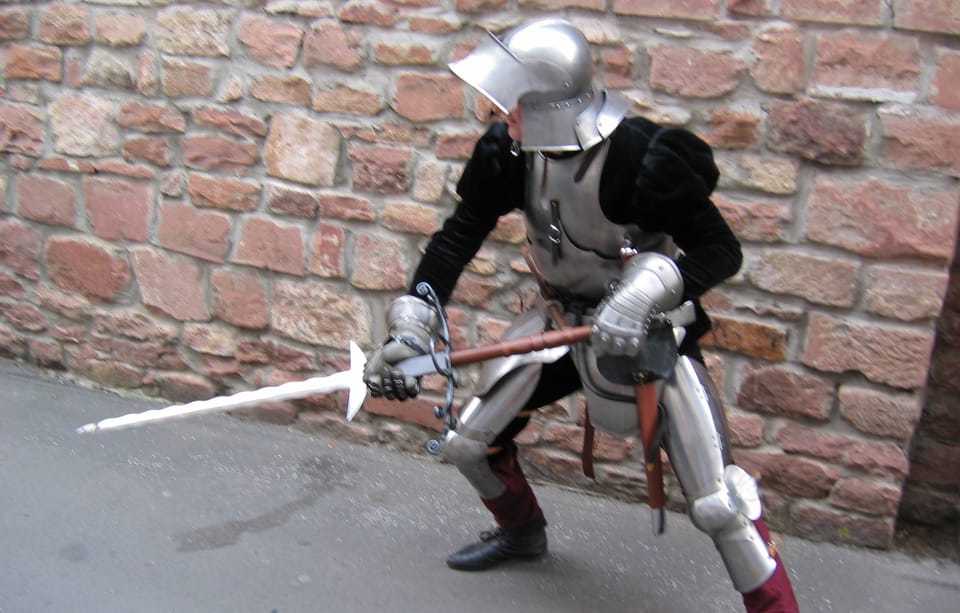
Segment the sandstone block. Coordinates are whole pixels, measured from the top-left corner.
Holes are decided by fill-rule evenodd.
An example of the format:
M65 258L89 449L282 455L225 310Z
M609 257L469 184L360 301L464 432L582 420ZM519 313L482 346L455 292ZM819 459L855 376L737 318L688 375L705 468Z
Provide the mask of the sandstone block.
M411 168L414 157L413 150L404 148L381 146L351 145L348 152L353 168L353 190L378 194L401 194L406 192L409 186Z
M238 136L263 137L269 132L266 122L256 116L232 109L223 109L212 107L198 107L193 110L194 121L199 125L213 127L229 135Z
M813 78L814 91L819 95L858 100L881 101L912 101L918 91L921 71L918 40L908 36L859 32L840 32L822 35L817 39Z
M334 284L280 280L275 283L271 308L272 312L272 327L279 334L292 340L344 350L352 339L362 346L367 346L371 343L370 330L371 315L366 305L356 296L343 291Z
M824 378L793 371L781 366L749 366L746 371L738 392L737 403L742 408L791 417L808 418L824 422L829 419L833 403L835 387L833 382Z
M650 84L653 89L676 95L695 98L713 98L722 96L731 92L738 87L746 71L746 67L741 60L728 53L701 50L686 46L673 46L659 45L649 49L651 61L650 68ZM670 2L665 4L676 5Z
M895 266L877 265L867 269L865 288L865 301L867 310L880 315L906 321L912 321L935 318L940 314L947 288L949 277L946 271L915 270Z
M895 28L907 30L915 30L956 35L960 33L960 17L952 0L893 0L892 4L894 17L893 24Z
M889 184L877 179L850 181L823 176L815 182L807 203L807 233L812 241L837 246L862 255L880 258L892 258L902 256L915 256L945 261L953 255L954 234L960 191L953 189L946 191L914 188Z
M133 250L134 271L137 279L143 304L181 321L206 321L210 319L210 312L205 293L202 271L199 266L190 259L150 248L143 247Z
M782 361L786 359L786 349L789 332L785 327L775 324L729 317L719 316L713 317L713 329L701 341L702 346L726 350L774 361Z
M837 103L823 103L808 99L797 102L774 101L768 119L770 129L768 137L770 148L824 164L851 166L859 165L864 157L867 137L866 119L852 108Z
M30 30L29 15L23 11L18 9L8 9L0 11L0 40L4 41L25 39L29 36Z
M163 133L167 132L178 133L184 132L186 127L186 120L180 112L172 107L134 102L126 104L121 107L117 120L120 126L126 128L135 128L147 133Z
M385 228L395 231L430 236L439 229L440 223L437 210L431 207L409 202L388 201L382 210L381 222Z
M305 272L305 257L302 233L299 227L279 224L264 218L250 217L244 223L232 261L265 269L303 276Z
M350 284L362 289L383 290L400 290L405 288L407 281L406 244L398 240L366 234L356 236L353 259L354 269Z
M314 238L311 253L310 272L319 276L327 278L346 278L346 260L345 255L346 233L342 226L325 222L321 222L318 227Z
M834 0L784 0L781 10L784 17L792 20L842 24L877 26L882 25L886 11L886 3L882 0L845 0L841 2Z
M663 18L675 18L697 20L714 21L721 17L723 9L723 3L719 0L687 0L680 2L669 0L613 0L613 10L616 14ZM602 6L597 10L602 10Z
M934 338L933 331L884 326L840 319L833 316L819 313L810 313L809 320L802 357L803 364L828 372L858 371L872 381L906 389L922 387L925 383Z
M181 145L184 163L187 167L203 170L218 169L222 170L243 171L259 162L260 156L258 146L252 143L243 142L215 135L201 135L197 136L184 136L181 140Z
M187 97L207 97L211 95L214 87L211 69L208 65L199 62L187 61L176 59L163 59L162 64L162 69L160 77L160 83L162 91L168 98Z
M325 21L315 25L312 31L306 33L303 42L303 65L307 68L330 66L346 71L354 71L362 64L363 58L357 50L362 38L359 32L347 31L334 21Z
M230 55L230 38L231 16L230 12L184 6L176 6L160 10L157 15L155 27L156 44L159 51L171 55L225 57Z
M64 291L78 293L89 299L104 301L112 301L127 287L131 279L130 267L126 259L118 251L107 248L91 241L61 237L53 237L47 241L44 251L44 259L48 274L53 282Z
M937 69L931 87L930 100L941 107L955 111L960 109L960 53L949 50L940 49L938 53L937 60Z
M92 38L89 26L89 10L86 5L63 2L54 2L45 8L40 15L37 33L39 38L45 42L60 45L82 45L90 42Z
M31 174L24 174L19 176L17 183L19 195L19 211L22 218L31 219L49 225L69 227L75 227L77 218L76 199L76 194L74 189L71 185L55 179Z
M104 14L97 17L95 21L95 41L114 47L139 46L146 38L146 22L143 17L137 14Z
M240 22L238 39L246 49L248 55L255 60L268 66L283 68L291 68L296 60L304 33L300 27L290 22L282 22L262 16L243 17Z
M264 150L264 157L267 173L272 176L310 185L331 186L335 183L341 140L341 135L333 125L304 116L289 114L280 114L272 118L270 128Z
M894 517L868 518L824 508L817 505L802 502L791 508L790 515L794 529L801 537L816 541L824 541L841 544L866 546L881 549L888 549L893 546L894 526Z
M803 49L803 42L800 29L791 24L773 24L764 27L757 35L753 45L754 61L750 66L749 71L751 76L760 89L771 93L792 94L800 92L804 89L806 78L806 62Z
M118 179L95 177L83 177L83 189L87 215L94 233L99 237L110 240L121 240L126 239L139 242L146 242L148 238L149 226L154 210L151 188L148 183Z
M883 155L886 162L906 168L940 171L954 178L960 177L960 155L952 145L960 135L960 120L953 115L922 111L903 112L899 109L883 110L879 112L883 137Z
M269 322L266 282L260 274L250 270L221 268L210 272L210 282L213 305L213 317L242 328L261 329L266 328Z
M46 80L53 82L61 82L63 75L63 59L62 52L59 48L29 44L11 44L4 49L3 57L4 61L4 76L8 79Z
M397 75L395 94L390 106L397 113L410 121L423 122L445 119L460 119L464 112L464 90L465 86L461 80L454 76L411 73Z
M195 206L214 208L229 211L238 211L249 212L254 210L259 206L261 190L258 183L226 178L222 178L196 173L190 173L187 180L187 189L191 200Z
M840 411L843 419L859 431L871 435L891 438L902 443L910 439L920 418L922 406L918 398L914 395L861 387L854 384L841 385L838 396Z
M217 212L198 210L191 206L170 202L161 205L158 238L161 247L214 262L223 262L228 252L231 221L227 215Z
M113 102L107 99L86 95L77 95L67 94L62 95L49 105L50 126L54 137L54 148L58 153L80 156L98 156L103 157L117 155L120 151L120 133L117 126Z

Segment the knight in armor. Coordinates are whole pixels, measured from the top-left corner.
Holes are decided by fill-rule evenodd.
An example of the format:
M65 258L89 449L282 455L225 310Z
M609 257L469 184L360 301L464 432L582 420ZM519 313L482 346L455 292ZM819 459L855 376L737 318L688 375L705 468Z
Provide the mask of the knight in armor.
M431 284L441 304L448 299L460 275L502 215L519 209L525 217L530 265L542 288L543 300L517 319L504 335L508 339L566 325L592 325L591 342L577 344L553 363L522 356L486 361L472 396L459 410L455 425L445 433L441 454L465 476L492 515L497 527L446 559L450 569L479 571L508 560L541 558L547 551L546 519L517 459L516 435L527 425L533 411L582 390L592 423L601 431L624 437L637 434L636 381L656 379L657 398L665 424L662 442L684 493L691 522L712 539L748 611L798 611L793 589L761 516L756 480L732 463L722 405L697 345L711 325L698 300L705 292L736 273L742 262L740 244L710 198L720 176L709 146L687 130L660 126L641 117L626 117L630 104L616 92L594 88L592 52L583 34L565 19L547 18L517 26L501 37L491 33L466 57L449 65L453 72L507 114L506 122L494 123L479 140L456 188L461 202L430 241L412 280L410 293L395 300L387 311L388 340L371 356L363 376L372 394L402 401L419 393L419 381L392 367L401 360L426 353L438 330L437 312L413 290L421 281Z

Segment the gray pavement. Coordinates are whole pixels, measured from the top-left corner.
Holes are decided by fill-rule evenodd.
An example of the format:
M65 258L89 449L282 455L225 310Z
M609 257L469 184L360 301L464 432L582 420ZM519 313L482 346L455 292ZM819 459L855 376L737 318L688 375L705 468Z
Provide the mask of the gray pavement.
M482 573L448 571L442 561L448 552L472 540L489 522L468 486L452 468L426 456L412 456L305 434L288 428L217 415L95 435L75 435L73 428L98 419L162 406L156 402L88 389L10 362L0 361L0 529L0 612L366 612L578 612L582 611L721 612L741 609L710 541L695 531L684 516L670 514L666 536L652 536L646 507L597 498L550 486L536 488L550 523L551 552L546 559ZM813 543L786 537L781 552L792 575L803 612L950 612L960 610L960 569L953 562Z

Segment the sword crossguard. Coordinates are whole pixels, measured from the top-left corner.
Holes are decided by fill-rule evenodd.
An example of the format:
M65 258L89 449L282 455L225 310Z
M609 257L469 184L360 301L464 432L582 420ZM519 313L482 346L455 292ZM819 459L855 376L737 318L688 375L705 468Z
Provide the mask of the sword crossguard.
M446 386L444 404L435 406L434 412L438 419L443 420L446 431L455 430L456 422L452 414L452 408L454 400L454 389L460 385L459 375L452 365L452 348L448 322L445 311L435 291L429 283L421 282L416 285L416 291L437 311L439 322L439 331L430 339L429 352L437 373L446 378ZM427 447L428 452L435 455L441 453L443 442L436 440L429 440Z

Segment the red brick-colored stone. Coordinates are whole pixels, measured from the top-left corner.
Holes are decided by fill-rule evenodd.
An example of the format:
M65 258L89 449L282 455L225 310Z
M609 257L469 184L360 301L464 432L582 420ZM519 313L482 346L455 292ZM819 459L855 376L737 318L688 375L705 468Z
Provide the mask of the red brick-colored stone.
M937 58L937 67L931 87L930 101L942 107L952 110L960 110L960 52L940 49Z
M126 128L134 127L146 133L184 132L186 127L186 120L180 112L174 108L160 105L133 102L121 106L117 119L120 126Z
M736 463L760 480L761 487L789 495L815 499L825 498L830 492L840 475L840 471L836 468L819 462L794 455L746 450L740 450L735 453Z
M142 182L86 176L83 180L83 189L87 213L94 233L101 238L112 240L127 239L144 243L148 237L149 224L153 214L153 204L150 185Z
M338 84L338 85L330 89L319 88L314 94L311 107L315 112L330 112L374 116L381 112L386 106L386 101L379 93Z
M710 120L710 130L702 136L706 142L715 148L736 149L752 148L757 144L759 136L759 127L763 117L757 113L732 109L719 109L711 113Z
M357 50L362 38L360 33L345 29L335 22L331 21L326 21L315 25L312 31L307 32L303 40L303 63L306 68L312 68L320 66L333 66L345 71L354 71L362 64L363 58Z
M771 149L799 156L803 158L824 164L855 166L860 164L865 153L867 137L867 124L864 116L851 107L834 103L822 103L807 98L796 102L774 101L768 117L769 132L768 143Z
M15 303L0 302L0 319L4 320L14 328L25 332L40 333L47 329L48 325L48 318L38 309L33 305L21 302Z
M262 275L253 271L237 269L217 269L209 273L213 304L213 317L243 328L262 329L268 325L269 321L267 298L267 285Z
M731 54L721 52L705 51L687 46L671 46L661 45L652 47L649 51L651 60L650 69L650 84L653 89L676 95L697 98L714 98L730 93L739 86L745 72L745 67L742 61Z
M59 237L53 237L47 241L44 251L44 259L48 274L53 282L64 291L79 293L88 298L104 301L112 301L127 287L131 279L130 268L125 257L115 251L88 240Z
M252 217L247 219L241 230L240 237L232 261L265 269L297 275L305 275L305 256L303 238L299 227L279 224L264 218Z
M142 16L133 14L105 14L97 17L95 23L95 41L114 47L136 46L142 43L146 37L146 21Z
M379 146L351 145L348 152L353 168L353 186L355 190L383 194L399 194L407 191L410 181L411 166L414 156L412 150L393 147Z
M17 9L0 10L0 40L4 41L13 40L20 40L28 37L30 32L30 26L28 14L21 10Z
M45 42L60 45L82 45L90 42L92 38L89 26L89 10L87 6L63 2L54 2L44 9L40 15L38 27L38 37Z
M440 222L437 210L433 208L414 203L393 201L385 203L380 220L385 227L394 231L425 235L429 236L439 229Z
M135 137L126 140L123 145L123 151L124 159L129 161L134 160L141 160L146 161L157 166L166 167L170 166L170 147L165 139L157 137Z
M847 545L856 545L884 549L893 547L894 521L893 517L881 518L864 518L844 512L827 509L813 504L801 502L791 508L789 516L794 531L803 538L815 541L824 541Z
M185 97L206 97L212 94L214 86L212 69L208 65L198 62L187 61L176 59L163 59L162 64L162 70L160 80L162 91L168 98Z
M179 332L177 326L141 312L132 310L118 310L98 313L94 325L94 331L99 334L114 337L122 337L140 341L173 341L177 339Z
M813 82L821 93L836 91L838 96L856 99L872 99L874 95L871 90L881 97L887 95L882 90L913 94L918 90L921 71L918 40L912 37L894 34L877 34L866 32L845 32L822 34L817 38L816 57L813 73Z
M362 289L385 290L399 290L406 287L406 279L408 266L405 255L407 251L405 244L399 240L367 234L363 234L356 237L353 257L354 269L351 282L354 286Z
M63 59L62 52L59 48L30 44L10 44L3 51L4 65L4 76L8 79L46 80L53 82L60 82L63 75Z
M713 320L713 330L700 340L703 347L712 347L742 353L749 356L762 358L774 361L783 361L786 356L786 345L789 334L786 329L775 324L753 321L722 316L715 316Z
M753 448L762 446L765 442L764 435L766 420L761 416L727 409L726 415L731 444L737 447L746 448Z
M781 9L783 17L792 20L844 24L867 25L874 26L882 25L885 14L886 2L882 0L806 0L784 0Z
M309 80L295 75L273 76L268 75L254 80L250 87L250 94L258 100L306 107L310 105L312 86Z
M241 142L223 137L210 135L211 136L186 136L181 139L181 144L184 162L186 166L203 170L217 169L226 170L237 170L241 171L255 165L260 159L258 147L254 143Z
M767 249L763 251L747 272L747 279L757 287L768 292L793 295L804 298L812 302L834 306L851 307L854 303L860 266L856 260L816 256L800 251Z
M399 8L379 3L367 2L363 0L352 0L341 7L337 13L337 17L343 22L378 26L388 28L393 26L397 23Z
M956 35L960 33L960 15L953 0L893 0L893 24L895 28L907 30L915 30Z
M840 411L844 419L859 431L875 436L888 437L905 443L911 437L920 418L922 406L920 401L915 395L889 392L851 385L842 385L838 395Z
M238 39L245 48L248 55L253 59L265 65L280 68L291 68L296 60L304 32L300 27L290 22L282 22L262 16L244 17L239 23Z
M958 190L942 191L912 189L875 180L849 182L823 177L815 183L807 205L807 231L811 240L841 247L863 255L885 258L900 256L916 256L940 259L952 257L959 195Z
M833 382L827 379L777 366L749 366L746 371L738 392L737 403L742 408L792 417L808 418L823 421L829 418L832 407L835 389Z
M212 107L200 107L193 110L194 121L199 125L213 127L232 136L246 136L261 137L267 134L268 126L264 120L256 116L232 109L220 109Z
M908 463L906 455L902 448L893 443L865 441L850 436L788 423L777 432L776 439L787 453L799 453L866 471L873 474L902 478L906 476Z
M925 384L934 337L932 331L892 327L846 320L827 314L811 312L801 361L806 365L828 372L858 371L872 381L907 389L921 387Z
M865 305L868 311L887 317L908 321L935 318L940 314L949 279L946 271L939 272L881 265L877 265L868 269L865 281Z
M141 300L147 306L182 321L206 321L211 317L205 293L202 272L199 266L190 259L150 248L138 248L133 251L134 268L140 291Z
M229 248L229 236L231 228L231 219L223 213L198 210L194 207L170 202L163 204L160 209L160 222L157 239L162 247L213 262L223 262L226 256Z
M880 111L884 161L905 168L928 170L939 170L955 178L960 177L960 153L953 145L960 136L960 120L953 114L916 110L904 113L899 111L888 112Z
M266 196L266 206L271 213L312 219L316 217L319 209L319 205L316 195L312 192L287 188L281 185L271 185Z
M42 150L44 134L43 121L40 115L28 108L4 104L0 104L0 151L7 153L20 153L28 155L38 156Z
M464 82L452 75L443 75L412 73L403 73L396 77L396 89L391 108L401 116L411 121L418 122L433 121L453 118L458 119L462 117L464 112Z
M321 216L330 218L346 220L371 221L375 220L376 214L373 203L369 200L351 195L331 194L321 194L318 196L319 202L319 212Z
M698 20L716 20L722 15L723 3L719 0L614 0L612 7L616 14L663 18L676 18Z
M18 178L19 212L22 217L50 225L70 227L75 227L77 218L76 195L74 188L70 185L55 179L31 174L23 174Z
M191 200L195 206L215 208L230 211L238 211L247 212L255 210L259 206L261 189L258 183L226 178L222 178L196 173L189 173L187 183L187 189Z
M758 33L753 43L754 61L750 66L750 74L757 85L763 90L771 93L786 94L798 93L804 89L806 78L806 61L804 56L803 41L799 28L791 24L778 23L766 26Z
M762 242L780 242L787 236L787 232L793 221L793 214L791 208L782 204L773 202L753 201L742 202L729 199L723 195L718 194L713 197L715 203L736 235L743 240Z

